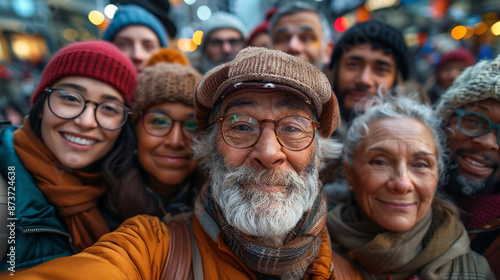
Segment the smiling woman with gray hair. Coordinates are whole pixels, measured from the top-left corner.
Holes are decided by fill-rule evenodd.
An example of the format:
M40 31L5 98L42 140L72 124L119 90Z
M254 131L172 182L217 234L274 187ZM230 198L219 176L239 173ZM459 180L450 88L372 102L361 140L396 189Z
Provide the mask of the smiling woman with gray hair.
M345 173L351 189L352 198L346 203L337 205L329 214L328 225L332 233L332 243L334 251L348 257L357 267L366 279L472 279L495 279L485 259L481 256L469 250L469 238L459 218L457 208L445 200L435 195L439 180L445 168L444 136L440 126L440 120L428 106L419 104L408 98L382 97L378 95L371 100L372 105L354 120L348 132L343 152Z

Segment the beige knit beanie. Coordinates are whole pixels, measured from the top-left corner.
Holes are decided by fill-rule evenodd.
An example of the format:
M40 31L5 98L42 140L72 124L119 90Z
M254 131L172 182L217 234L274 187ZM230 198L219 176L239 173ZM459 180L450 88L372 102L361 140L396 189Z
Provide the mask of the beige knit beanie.
M194 107L194 93L198 84L201 79L201 74L192 67L175 64L161 62L152 66L146 67L143 72L139 75L139 80L137 90L132 104L133 114L132 121L135 125L140 116L139 112L145 110L154 105L169 102L181 102Z
M491 99L500 100L500 55L490 61L484 60L479 62L474 65L467 68L456 78L452 86L443 94L435 105L435 111L443 118L443 126L447 125L451 118L455 113L455 109L461 108L465 105L472 103L477 102L491 98Z
M340 124L339 110L337 100L325 75L315 66L304 60L280 51L263 48L247 47L238 53L234 60L214 68L205 74L196 91L195 99L196 117L201 131L209 128L208 117L215 104L235 90L248 87L273 88L298 95L306 103L311 105L316 114L321 125L319 131L323 137L329 137Z

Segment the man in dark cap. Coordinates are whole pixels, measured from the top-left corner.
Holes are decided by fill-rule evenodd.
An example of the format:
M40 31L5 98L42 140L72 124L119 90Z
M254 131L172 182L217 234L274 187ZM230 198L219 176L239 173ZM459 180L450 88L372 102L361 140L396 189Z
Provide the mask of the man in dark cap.
M371 20L356 25L345 32L336 43L329 66L328 75L334 91L337 96L343 120L343 126L337 131L341 137L348 127L350 115L357 103L375 94L380 90L385 93L409 78L409 58L410 54L401 32L393 27L381 21L375 20Z

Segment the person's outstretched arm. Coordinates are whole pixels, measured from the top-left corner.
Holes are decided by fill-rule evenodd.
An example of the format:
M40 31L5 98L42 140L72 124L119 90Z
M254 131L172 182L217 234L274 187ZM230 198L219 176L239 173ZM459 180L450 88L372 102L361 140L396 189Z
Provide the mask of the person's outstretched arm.
M156 217L141 215L127 220L116 230L101 237L97 243L78 254L68 257L58 258L32 268L15 272L12 278L9 271L0 275L0 279L25 279L33 280L44 279L58 280L75 279L102 279L106 280L119 279L159 279L168 252L169 240L166 225Z

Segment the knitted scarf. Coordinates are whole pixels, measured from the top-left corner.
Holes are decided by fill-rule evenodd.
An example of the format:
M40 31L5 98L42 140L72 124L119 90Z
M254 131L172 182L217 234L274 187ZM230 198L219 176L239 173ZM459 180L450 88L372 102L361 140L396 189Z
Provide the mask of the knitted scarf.
M216 242L218 234L222 231L222 237L225 242L240 259L243 263L253 271L259 273L262 279L303 279L307 272L308 267L318 254L321 244L321 232L325 225L327 213L326 197L323 192L318 197L310 211L304 215L295 228L286 238L283 246L270 246L259 244L256 238L244 234L228 224L221 210L214 200L211 186L207 183L203 188L195 206L195 212L204 229L211 237Z
M328 215L332 225L336 230L332 237L333 247L337 246L359 264L358 268L362 271L366 279L387 279L388 275L393 279L410 279L416 275L423 279L446 279L450 270L453 259L468 253L470 244L467 234L458 218L448 210L437 204L433 204L432 208L423 219L407 232L393 232L385 230L370 220L360 220L359 215L360 208L355 204L350 207L343 204L338 206Z
M38 187L42 191L49 202L55 206L61 216L63 216L68 231L73 239L73 244L78 251L81 251L94 243L104 234L109 232L109 228L97 208L97 201L106 191L107 186L100 173L87 173L77 170L69 170L60 163L31 128L27 117L23 124L14 134L14 148L19 157L27 169L35 179Z
M467 229L470 230L478 229L494 219L499 218L500 216L500 193L493 194L489 193L485 193L469 197L464 197L458 200L458 205L464 212L462 218Z

